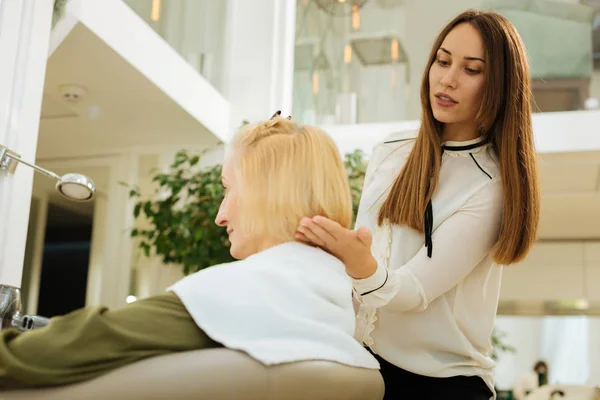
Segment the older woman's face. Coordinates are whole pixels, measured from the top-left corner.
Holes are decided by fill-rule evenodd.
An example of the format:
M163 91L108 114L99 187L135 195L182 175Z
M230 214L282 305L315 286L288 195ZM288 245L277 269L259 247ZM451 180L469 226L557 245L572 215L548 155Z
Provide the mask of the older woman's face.
M225 191L225 195L218 212L215 222L218 226L227 227L227 231L231 245L230 250L232 257L239 259L243 259L256 252L251 251L252 247L249 238L245 237L242 231L237 229L239 225L238 212L238 196L239 187L236 178L231 154L226 159L223 165L221 179Z

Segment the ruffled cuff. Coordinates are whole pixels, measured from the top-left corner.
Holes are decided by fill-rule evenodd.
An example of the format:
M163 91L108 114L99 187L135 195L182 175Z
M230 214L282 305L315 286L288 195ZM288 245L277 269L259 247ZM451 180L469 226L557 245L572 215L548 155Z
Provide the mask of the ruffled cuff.
M370 347L374 345L374 340L371 335L371 334L375 328L375 324L377 320L377 314L376 309L361 305L357 314L356 319L356 329L354 337L360 343L366 346Z

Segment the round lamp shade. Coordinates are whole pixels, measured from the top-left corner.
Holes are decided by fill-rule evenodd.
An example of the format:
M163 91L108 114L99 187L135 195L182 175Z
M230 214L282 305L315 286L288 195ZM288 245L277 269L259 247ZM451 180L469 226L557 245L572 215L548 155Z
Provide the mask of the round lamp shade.
M92 180L85 175L74 173L64 174L56 184L56 188L59 193L66 198L72 201L83 202L92 200L94 198L96 189Z

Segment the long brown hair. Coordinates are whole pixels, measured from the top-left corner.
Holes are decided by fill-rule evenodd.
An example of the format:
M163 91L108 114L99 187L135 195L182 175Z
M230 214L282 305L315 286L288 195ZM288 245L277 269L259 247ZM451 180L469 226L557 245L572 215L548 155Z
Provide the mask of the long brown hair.
M485 45L485 52L489 67L485 69L486 81L481 104L476 117L476 125L479 132L494 149L499 159L504 198L504 208L498 240L493 250L495 261L500 264L511 264L524 258L537 237L540 207L537 160L534 144L531 117L531 88L528 62L524 46L514 26L505 18L497 13L469 10L460 14L441 31L434 44L422 79L421 92L422 119L417 139L404 168L395 181L387 198L379 211L378 221L380 225L386 220L399 225L406 225L420 232L424 233L424 215L428 204L438 185L441 162L441 135L443 124L434 118L430 101L429 71L436 58L436 54L446 36L453 28L462 23L469 23L479 31Z

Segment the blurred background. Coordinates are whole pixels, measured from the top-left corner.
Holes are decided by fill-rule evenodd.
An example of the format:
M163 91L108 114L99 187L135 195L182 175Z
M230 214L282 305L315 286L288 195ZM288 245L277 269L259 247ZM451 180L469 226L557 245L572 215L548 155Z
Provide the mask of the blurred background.
M201 155L198 164L185 165L205 177L205 186L216 184L207 172L223 161L222 145L241 124L268 118L278 109L302 123L321 126L334 137L344 155L360 150L358 159L348 159L349 173L362 171L374 143L393 131L417 126L420 115L419 91L425 62L437 33L452 17L468 8L493 9L504 15L516 26L525 43L531 68L534 100L534 129L540 161L543 194L540 238L527 260L505 269L495 337L497 387L505 397L538 360L547 361L550 384L600 385L600 0L57 0L49 11L37 2L14 2L3 11L9 28L19 32L19 21L52 12L51 29L33 29L20 39L30 47L26 55L13 50L14 58L2 66L9 77L36 60L44 80L4 79L0 84L13 85L12 95L0 95L0 107L13 105L40 124L35 138L25 140L9 129L0 142L19 143L37 164L60 174L77 170L93 179L99 192L93 203L75 203L62 200L46 177L20 172L34 183L30 195L24 188L21 203L0 210L0 219L23 225L27 237L0 262L1 278L22 287L27 312L53 316L87 305L117 306L159 292L184 275L183 258L168 259L154 240L157 218L170 218L171 226L185 224L186 207L163 216L143 211L168 197L169 187L153 179L157 174L174 172L171 166L180 150ZM217 232L201 231L211 258L225 245ZM40 104L20 105L17 94L38 88ZM168 246L186 246L174 239Z

